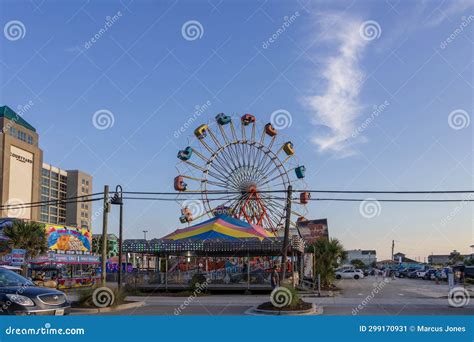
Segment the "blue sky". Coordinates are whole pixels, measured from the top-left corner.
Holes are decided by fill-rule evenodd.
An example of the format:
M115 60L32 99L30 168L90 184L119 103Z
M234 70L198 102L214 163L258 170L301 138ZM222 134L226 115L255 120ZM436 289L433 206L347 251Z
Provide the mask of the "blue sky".
M192 117L196 106L210 104L193 125L209 121L219 112L233 114L254 113L262 123L269 122L271 113L283 109L290 113L293 123L282 131L295 143L299 160L306 165L308 187L313 189L400 190L473 189L473 74L474 10L469 1L295 1L159 1L67 1L4 1L0 3L0 18L4 31L0 48L1 81L0 102L14 109L33 103L23 117L38 129L45 162L67 169L81 169L94 175L94 191L102 191L103 184L122 184L125 190L171 190L176 170L176 152L185 146L193 131L189 129L176 138L174 132ZM467 254L473 241L473 205L465 203L419 204L382 203L375 218L361 216L359 203L313 202L308 207L311 218L328 217L331 236L339 238L347 249L364 248L376 249L380 258L389 257L392 238L396 241L396 249L421 260L431 253L448 253L455 248ZM173 202L127 202L125 209L126 238L142 237L142 229L148 229L150 236L159 237L180 226L178 219L180 206ZM113 117L113 125L100 130L93 123L94 112L107 109ZM183 34L182 27L189 21L198 21L197 36ZM117 232L118 211L111 214L111 232ZM6 26L13 21L20 21L19 36ZM99 218L94 223L94 233L102 230Z

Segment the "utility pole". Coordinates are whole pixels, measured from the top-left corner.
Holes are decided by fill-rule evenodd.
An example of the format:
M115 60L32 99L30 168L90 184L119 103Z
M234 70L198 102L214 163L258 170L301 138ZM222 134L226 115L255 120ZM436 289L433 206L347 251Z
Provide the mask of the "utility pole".
M111 202L111 204L120 206L119 211L119 241L118 245L119 249L118 256L119 257L118 264L118 289L121 290L122 280L122 263L123 229L123 193L121 185L117 185L114 196Z
M282 275L282 281L284 281L286 276L287 257L289 244L289 231L291 212L292 185L288 185L287 191L286 214L285 222L284 233L282 260L282 268L283 266Z
M391 255L391 260L394 261L394 254L395 240L392 240Z
M103 211L103 228L102 237L101 270L101 281L103 287L106 283L106 271L107 249L107 241L108 237L107 236L108 214L110 210L109 203L109 186L105 184L104 188Z

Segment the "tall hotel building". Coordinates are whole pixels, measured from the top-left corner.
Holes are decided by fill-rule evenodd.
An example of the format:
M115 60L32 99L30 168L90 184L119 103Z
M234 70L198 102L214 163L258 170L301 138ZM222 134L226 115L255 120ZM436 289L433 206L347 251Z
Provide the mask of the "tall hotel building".
M78 170L65 170L43 163L43 153L39 146L39 137L35 128L7 106L2 106L0 110L0 126L1 130L0 145L0 203L4 206L8 205L12 206L25 203L62 199L90 194L92 189L92 176ZM7 209L0 209L0 217L17 218L55 224L69 225L84 228L91 230L92 206L90 202L79 202L75 203L55 203L27 208L14 207Z

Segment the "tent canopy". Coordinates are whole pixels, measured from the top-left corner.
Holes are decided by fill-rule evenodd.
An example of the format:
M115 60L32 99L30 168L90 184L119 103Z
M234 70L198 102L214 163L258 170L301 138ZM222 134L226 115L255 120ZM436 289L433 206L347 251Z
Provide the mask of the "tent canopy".
M199 240L218 239L231 241L246 238L257 238L260 240L275 237L275 235L261 227L231 217L226 215L217 215L217 216L206 221L190 227L181 229L178 229L172 233L167 235L162 238L164 240L174 240L195 239Z

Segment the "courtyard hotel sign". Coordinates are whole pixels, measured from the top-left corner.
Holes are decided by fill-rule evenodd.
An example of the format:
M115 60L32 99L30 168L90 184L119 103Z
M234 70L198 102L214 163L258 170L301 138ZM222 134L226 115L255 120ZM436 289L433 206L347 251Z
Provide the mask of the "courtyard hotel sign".
M32 164L33 162L33 160L28 158L28 157L17 154L13 152L11 152L11 158L13 158L17 161L23 163L28 163Z

